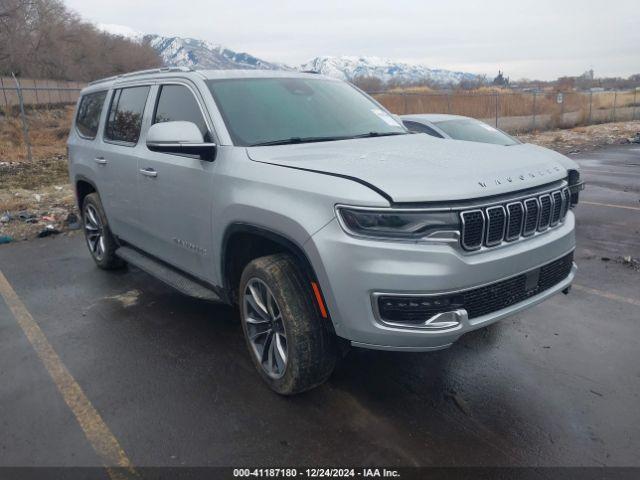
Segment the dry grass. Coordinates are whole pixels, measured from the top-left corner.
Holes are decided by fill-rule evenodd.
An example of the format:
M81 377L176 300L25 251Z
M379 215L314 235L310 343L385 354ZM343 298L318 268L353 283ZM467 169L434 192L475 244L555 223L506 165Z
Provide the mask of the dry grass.
M634 95L634 92L602 92L594 93L592 97L589 93L571 92L563 94L563 104L558 104L556 92L534 94L517 92L491 87L485 87L474 91L446 93L436 92L423 88L394 89L386 93L374 95L376 99L395 114L448 113L483 119L494 118L497 111L498 117L528 117L533 115L534 111L537 116L546 116L551 118L551 127L557 127L570 122L569 126L585 124L591 116L592 123L614 121L614 102L616 110L615 115L618 120L632 120L634 102L640 103L640 95ZM563 114L571 114L571 119L563 119ZM636 116L640 116L640 105L638 105Z
M35 160L49 159L53 157L66 155L66 142L73 115L73 105L62 108L49 110L41 109L27 111L27 121L32 147L32 153ZM21 162L27 160L27 149L24 140L22 123L20 117L13 112L0 112L0 162Z

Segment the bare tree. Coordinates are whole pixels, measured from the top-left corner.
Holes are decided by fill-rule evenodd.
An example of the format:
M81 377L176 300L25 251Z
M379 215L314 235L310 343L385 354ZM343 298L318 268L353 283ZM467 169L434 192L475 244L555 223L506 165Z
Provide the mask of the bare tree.
M147 44L135 42L99 31L94 25L84 21L76 14L68 10L61 0L0 0L0 75L6 75L12 72L27 77L85 81L138 69L150 68L161 65L161 60L155 51Z

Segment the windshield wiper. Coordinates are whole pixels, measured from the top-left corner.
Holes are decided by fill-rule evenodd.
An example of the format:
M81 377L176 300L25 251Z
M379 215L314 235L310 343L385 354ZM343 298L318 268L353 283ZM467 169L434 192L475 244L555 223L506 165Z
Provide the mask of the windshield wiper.
M298 144L303 143L324 142L340 140L348 139L354 137L344 136L329 136L325 137L292 137L285 139L276 140L256 143L248 145L249 147L264 146L279 145Z
M409 133L407 132L377 132L373 131L363 134L361 134L350 137L351 138L362 138L377 137L388 136L405 135Z

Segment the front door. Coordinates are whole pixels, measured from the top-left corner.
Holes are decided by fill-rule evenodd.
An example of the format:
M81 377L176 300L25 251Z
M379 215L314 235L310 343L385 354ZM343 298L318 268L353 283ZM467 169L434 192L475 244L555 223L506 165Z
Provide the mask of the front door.
M212 218L213 178L217 163L203 160L198 157L149 151L145 146L145 154L139 158L138 186L141 224L146 240L140 247L158 258L195 276L208 281L212 280L214 262L212 258ZM197 91L186 83L167 83L155 87L155 105L150 124L169 121L191 121L199 127L206 141L211 140L211 131L205 118Z

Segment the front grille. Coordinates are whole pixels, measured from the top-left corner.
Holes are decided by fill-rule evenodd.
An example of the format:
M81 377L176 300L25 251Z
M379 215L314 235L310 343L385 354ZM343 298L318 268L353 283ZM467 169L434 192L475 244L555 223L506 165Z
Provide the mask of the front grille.
M485 244L488 246L498 245L504 237L506 221L506 216L505 209L501 206L497 206L493 207L487 208L487 231Z
M547 194L539 197L540 205L540 218L538 226L538 230L542 231L548 228L550 223L552 206L551 196Z
M507 205L507 226L505 240L512 241L516 239L521 235L524 221L524 208L522 203L517 202L515 203L511 203Z
M484 231L484 213L480 210L465 211L461 215L463 227L462 242L463 247L468 250L473 250L481 247L483 241Z
M550 227L554 227L564 220L569 209L570 195L569 189L565 187L546 194L532 196L519 201L502 204L496 204L481 208L461 212L462 226L462 247L467 250L477 250L483 246L488 247L496 246L505 241L514 241L522 237L532 236L537 231L542 232Z
M540 210L539 206L539 202L537 198L532 198L524 201L525 210L526 212L525 223L523 231L523 236L530 236L536 231L538 223Z
M563 197L561 191L554 191L551 196L553 204L552 209L551 217L550 226L555 226L559 222L561 214L563 207Z
M470 319L496 312L521 302L553 287L563 281L570 274L573 263L573 252L541 267L505 280L481 287L447 295L429 296L378 296L378 310L381 320L394 323L405 324L409 326L423 323L435 314L462 308L466 310Z

